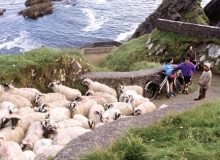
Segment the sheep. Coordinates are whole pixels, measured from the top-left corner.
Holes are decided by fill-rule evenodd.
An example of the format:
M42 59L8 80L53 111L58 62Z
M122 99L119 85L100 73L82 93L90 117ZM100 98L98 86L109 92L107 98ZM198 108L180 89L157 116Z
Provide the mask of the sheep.
M35 104L38 106L42 105L44 103L49 103L60 100L66 100L66 99L65 95L64 95L60 93L49 93L45 94L36 94L35 99Z
M121 113L119 109L118 109L111 108L107 110L103 113L102 118L103 123L108 123L112 121L117 120L121 115Z
M86 117L80 114L76 114L74 115L73 115L72 119L73 117L73 119L78 121L81 122L83 128L88 129L92 129L94 126L93 120L89 119Z
M89 99L87 100L86 100L78 102L71 102L70 104L70 108L69 108L72 114L72 116L75 114L81 114L85 116L86 117L88 117L90 107L95 104L97 104L97 102L93 99Z
M35 160L47 160L52 158L50 157L55 157L60 150L64 148L64 146L58 145L51 145L50 147L46 147L40 152L36 154Z
M136 116L134 115L139 115L143 114L148 113L156 109L156 107L154 103L150 102L146 102L144 103L143 103L133 109L133 115Z
M76 96L74 99L74 101L81 101L89 99L94 99L97 103L98 104L102 105L107 102L105 98L98 96Z
M136 94L137 96L137 92L133 90L128 90L126 91L119 96L119 102L126 102L127 98L128 100L129 95L135 96Z
M103 122L99 122L95 124L94 129L104 125L104 123Z
M0 138L2 142L8 141L12 141L16 142L20 144L22 140L25 136L25 133L21 127L17 126L13 131L11 128L12 127L7 127L2 129L1 131L0 129Z
M37 141L38 140L43 138L43 129L41 124L40 121L35 121L37 122L33 122L28 129L27 133L26 133L25 137L22 141L21 145L20 145L23 151L24 150L33 150L34 145Z
M143 95L143 91L144 91L143 87L136 85L131 85L127 86L123 85L120 85L119 88L119 94L121 94L129 90L132 90L136 91L137 94Z
M6 92L14 94L19 95L26 98L33 104L34 104L36 94L41 94L41 92L34 88L16 88L10 83L5 86L5 90Z
M148 99L150 98L145 98L141 96L141 97L129 95L126 101L126 103L130 103L132 105L133 109L139 105L143 103L151 101Z
M14 111L12 115L11 113L11 116L16 115L14 116L18 115L21 116L26 115L32 113L34 113L34 109L29 107L25 107L17 109L17 111Z
M84 94L87 96L98 96L103 97L106 101L110 103L117 102L118 100L116 97L110 94L101 92L95 92L92 90L86 90L88 91Z
M5 102L3 101L8 101L14 104L16 108L29 107L33 107L32 103L26 98L19 95L9 93L5 93L1 95L0 98L0 103Z
M102 115L104 112L105 111L103 106L99 104L96 104L92 105L89 111L89 113L88 118L92 120L93 120L94 125L95 125L99 122L102 122Z
M114 96L117 97L117 93L116 90L104 84L100 83L96 81L92 81L91 79L87 78L83 80L82 83L82 84L87 86L89 90L93 90L94 92L98 92L109 93L109 94Z
M35 160L36 155L33 151L29 150L27 150L23 151L23 152L25 156L26 160Z
M56 108L50 109L49 114L50 118L49 118L50 120L59 122L65 120L70 119L71 117L71 113L69 109L67 108L61 107Z
M33 151L36 155L37 154L42 150L45 148L50 147L52 144L52 139L47 138L43 138L38 140L37 140L35 144L34 143Z
M57 134L53 139L53 145L61 145L66 146L69 141L74 139L83 134L87 132L88 132L92 131L90 129L86 129L81 127L67 127L69 128L62 129L58 129Z
M0 159L3 160L16 160L14 159L20 160L24 160L26 159L25 155L22 151L18 143L11 141L6 141L8 142L4 142L0 147Z
M53 123L51 124L55 126L59 129L62 129L70 127L74 127L78 126L79 127L83 127L82 123L77 120L73 119L66 119L68 120L64 120L60 122Z
M0 105L0 109L8 109L10 114L11 114L16 111L17 111L17 109L15 105L11 102L7 101L3 101Z
M117 109L119 109L122 116L128 116L132 115L133 108L131 104L130 103L120 102L115 102L113 103L106 103L105 102L104 107L106 110L110 108Z
M63 85L61 84L58 83L60 82L51 82L48 86L48 88L52 88L53 92L57 93L61 93L61 94L65 95L67 100L72 101L73 99L76 95L80 96L82 95L80 91L78 89L74 89Z

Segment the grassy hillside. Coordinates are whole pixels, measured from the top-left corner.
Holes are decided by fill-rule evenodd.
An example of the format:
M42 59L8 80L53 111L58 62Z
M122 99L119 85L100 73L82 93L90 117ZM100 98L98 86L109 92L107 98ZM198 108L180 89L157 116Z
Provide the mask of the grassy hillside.
M160 160L164 159L169 160L207 160L209 159L216 160L220 158L219 145L220 147L220 130L219 126L220 120L220 116L219 105L220 101L216 101L214 102L207 102L200 105L190 110L178 115L173 115L171 114L158 122L152 125L145 128L134 128L129 130L118 140L113 143L105 149L96 148L88 154L81 156L80 160L103 160L107 159L116 160Z

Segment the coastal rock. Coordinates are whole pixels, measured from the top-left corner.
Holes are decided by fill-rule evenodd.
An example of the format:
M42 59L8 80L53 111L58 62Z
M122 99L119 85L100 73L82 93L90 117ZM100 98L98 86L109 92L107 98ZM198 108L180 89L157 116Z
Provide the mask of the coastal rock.
M51 2L48 0L29 0L25 2L25 5L29 8L20 11L19 14L23 15L25 17L33 19L38 19L36 18L41 17L45 15L51 14L53 11L52 2Z
M170 20L186 22L198 24L198 17L204 13L201 12L202 8L201 7L197 2L198 1L192 0L185 1L179 0L164 0L160 6L143 22L141 23L129 40L135 38L137 38L145 34L151 33L154 28L155 30L156 26L156 22L158 18L166 19ZM192 13L192 15L190 18L186 18L186 14L190 12L190 11L194 13L195 12L196 13L194 17ZM208 23L208 18L207 21L206 23ZM196 7L196 11L195 9Z
M204 11L206 15L209 19L210 22L209 23L210 25L215 26L219 26L220 28L220 1L218 0L212 0L204 7Z
M0 16L4 14L3 13L7 10L5 9L4 9L0 11Z

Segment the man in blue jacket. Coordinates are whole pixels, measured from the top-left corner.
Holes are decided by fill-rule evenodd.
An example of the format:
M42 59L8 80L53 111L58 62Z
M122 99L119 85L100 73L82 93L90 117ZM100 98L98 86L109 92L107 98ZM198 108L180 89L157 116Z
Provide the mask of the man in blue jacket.
M183 74L185 84L184 85L184 89L183 93L186 94L188 94L188 90L190 79L191 81L191 76L195 73L196 69L196 67L191 61L190 63L190 59L191 58L187 57L185 58L185 62L180 63L178 66L174 67L175 72L177 70L181 70L182 72L182 76Z

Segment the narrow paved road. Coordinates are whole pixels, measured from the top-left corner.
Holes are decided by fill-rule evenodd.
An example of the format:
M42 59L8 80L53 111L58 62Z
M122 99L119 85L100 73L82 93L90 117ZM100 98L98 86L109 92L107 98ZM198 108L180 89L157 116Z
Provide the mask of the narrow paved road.
M160 109L156 109L156 110L147 114L136 116L131 116L114 121L107 124L101 127L99 127L90 132L88 132L71 141L67 146L58 153L54 160L71 160L76 159L83 153L89 152L96 147L102 148L107 146L118 139L125 131L132 127L144 127L149 125L157 121L165 116L170 113L180 113L188 109L192 108L196 105L202 103L206 101L211 101L216 100L220 98L220 75L213 75L211 86L209 90L207 91L207 95L205 99L200 101L194 101L194 98L198 97L199 93L199 86L194 93L190 93L189 95L179 94L175 97L171 98L158 99L152 100L158 107L165 103L168 107ZM193 83L197 84L199 78L202 72L197 72L193 77Z

